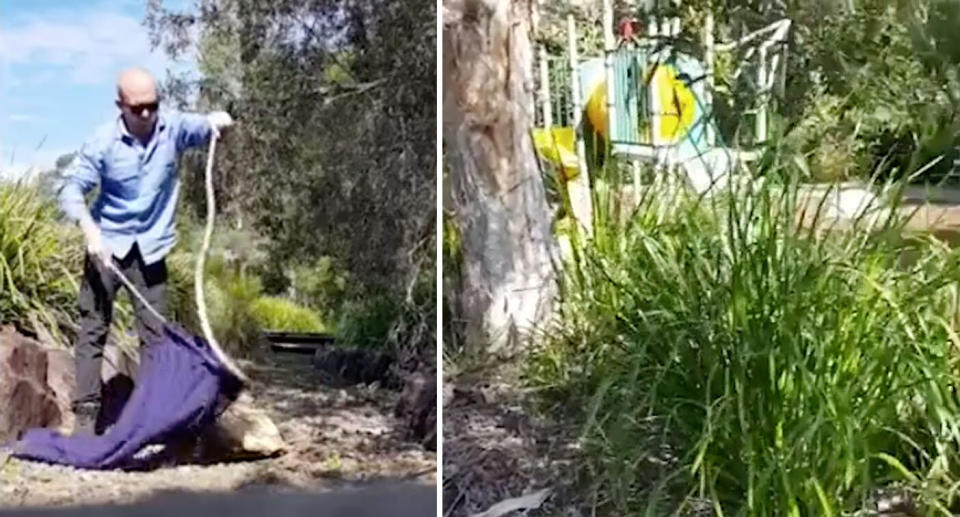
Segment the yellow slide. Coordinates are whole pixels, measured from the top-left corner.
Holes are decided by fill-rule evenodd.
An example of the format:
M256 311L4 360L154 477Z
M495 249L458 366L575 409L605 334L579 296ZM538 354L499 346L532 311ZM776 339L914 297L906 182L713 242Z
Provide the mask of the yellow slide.
M557 126L549 128L537 128L533 129L533 135L536 152L544 159L550 162L562 171L564 180L572 179L579 173L578 160L575 148L575 132L573 127L563 126Z
M689 87L678 77L679 73L673 66L661 64L654 69L652 82L654 86L650 93L654 95L654 105L659 106L660 124L658 141L660 145L677 143L693 125L695 113L697 109L694 96ZM601 80L592 87L586 103L586 115L594 128L602 137L607 138L607 114L606 81ZM641 142L649 143L649 133L638 135Z
M605 139L608 139L607 130L607 111L606 80L601 80L594 84L588 95L585 109L587 118L596 132Z

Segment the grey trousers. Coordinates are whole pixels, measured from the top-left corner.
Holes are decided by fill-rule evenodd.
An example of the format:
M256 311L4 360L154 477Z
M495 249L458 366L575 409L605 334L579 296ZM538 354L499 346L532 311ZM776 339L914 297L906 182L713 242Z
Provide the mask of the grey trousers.
M76 385L73 399L74 403L97 402L101 399L101 368L104 348L112 320L113 305L118 289L125 286L117 275L98 261L86 256L83 280L79 296L80 322L80 333L75 349ZM115 264L157 312L167 318L167 269L164 259L149 265L145 264L136 243L127 256L121 259L113 258ZM141 347L149 346L163 335L163 324L131 293L132 303L134 307Z

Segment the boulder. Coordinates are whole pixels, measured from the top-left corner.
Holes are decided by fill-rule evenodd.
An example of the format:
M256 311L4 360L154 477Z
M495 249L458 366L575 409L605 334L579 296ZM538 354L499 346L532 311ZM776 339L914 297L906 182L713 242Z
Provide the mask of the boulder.
M55 428L65 433L71 432L74 425L74 417L70 407L71 392L74 384L74 365L72 355L66 350L47 347L37 341L18 332L12 326L0 327L0 443L17 440L25 430L37 427Z
M206 458L225 459L244 459L274 456L286 452L288 448L275 424L263 410L258 408L251 394L245 390L222 413L213 427L204 438L202 455Z

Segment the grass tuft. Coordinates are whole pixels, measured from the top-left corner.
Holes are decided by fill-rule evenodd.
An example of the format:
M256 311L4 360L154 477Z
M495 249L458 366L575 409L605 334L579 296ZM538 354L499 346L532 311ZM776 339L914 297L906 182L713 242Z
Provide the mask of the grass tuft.
M703 199L664 186L647 188L635 211L621 222L603 215L610 204L599 198L595 235L565 276L562 306L530 362L529 376L547 399L575 409L588 459L587 477L595 483L600 511L606 515L688 515L704 511L718 515L838 515L868 507L877 489L900 485L934 512L946 514L959 510L956 489L960 474L960 410L957 381L958 338L956 328L960 255L936 239L917 235L903 237L901 218L881 218L869 232L860 225L823 231L827 217L816 217L818 232L798 223L802 200L799 176L784 168L764 171L775 180Z

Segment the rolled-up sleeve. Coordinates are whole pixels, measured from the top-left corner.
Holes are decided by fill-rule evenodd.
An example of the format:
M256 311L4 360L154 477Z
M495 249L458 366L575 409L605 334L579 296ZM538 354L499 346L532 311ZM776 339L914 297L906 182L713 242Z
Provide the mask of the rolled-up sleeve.
M203 145L208 142L212 132L212 128L210 123L205 115L196 113L184 113L180 112L177 117L177 125L178 137L177 135L178 148L182 150L189 148Z
M87 209L84 198L86 194L99 184L103 164L101 144L95 138L86 141L64 172L59 189L59 200L60 206L66 217L73 222L79 221L82 215Z

